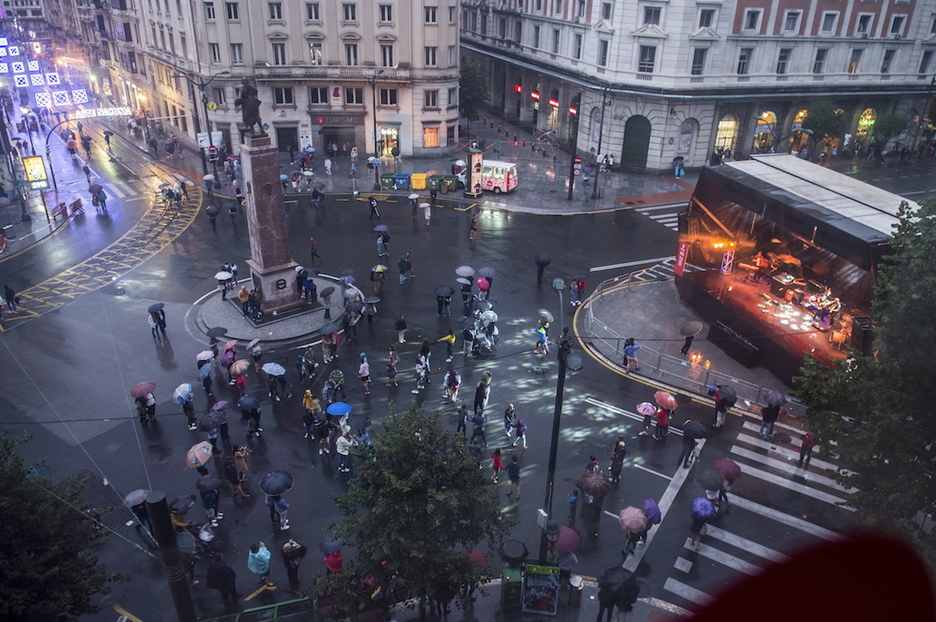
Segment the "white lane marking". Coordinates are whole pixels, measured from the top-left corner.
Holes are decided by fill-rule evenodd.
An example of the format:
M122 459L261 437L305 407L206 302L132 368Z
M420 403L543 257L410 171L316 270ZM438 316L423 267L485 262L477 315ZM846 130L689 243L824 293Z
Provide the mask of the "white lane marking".
M639 260L630 262L593 267L589 269L589 272L594 272L621 268L641 265L646 264L654 264L673 258L670 256L664 257L643 260Z
M654 206L644 207L638 208L633 210L642 213L646 213L651 211L662 210L666 209L669 210L675 209L679 209L684 211L686 208L686 204L666 204Z
M635 463L634 462L631 466L668 480L672 480L672 477L667 475Z
M831 478L804 470L792 463L785 460L780 460L734 445L733 444L729 452L755 462L758 462L768 467L785 472L791 475L799 475L812 483L831 488L850 494L854 493L858 490L854 488L846 488Z
M764 569L761 567L729 554L721 551L701 542L698 549L693 548L691 538L687 538L684 544L684 548L695 552L699 555L750 576L755 576L763 573Z
M846 499L827 493L815 490L807 486L791 481L787 479L759 469L748 466L742 470L744 474L791 490L796 492L830 504L836 505L845 503ZM849 511L855 511L855 509L842 505L843 508Z
M721 529L711 524L706 524L706 537L710 537L770 561L778 563L790 560L789 556L769 548L756 542Z
M606 409L614 413L642 422L644 417L642 415L625 410L613 405L589 397L585 399L585 402L598 407ZM670 426L669 433L680 437L683 435L682 430L676 427Z
M675 615L688 618L694 614L690 611L678 606L656 598L640 598L637 600L648 605L668 612Z
M714 598L703 592L672 578L667 578L663 588L667 591L677 595L689 601L701 606L705 606L714 602Z
M755 422L747 420L743 422L743 428L754 432L759 433L760 429L760 424ZM790 444L795 446L797 448L801 446L801 438L798 436L793 436L791 433L791 440ZM770 444L774 445L777 443L772 443L769 441L764 441ZM814 451L820 446L817 445ZM787 430L792 431L788 427Z
M830 541L839 541L845 537L833 531L814 524L801 518L787 514L732 493L729 503L734 507L740 508L760 515L817 537Z

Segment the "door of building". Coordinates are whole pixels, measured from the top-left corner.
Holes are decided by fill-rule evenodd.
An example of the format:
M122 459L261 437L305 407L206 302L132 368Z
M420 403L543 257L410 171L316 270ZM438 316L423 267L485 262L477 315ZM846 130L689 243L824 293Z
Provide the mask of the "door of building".
M622 150L621 166L625 168L641 170L646 168L651 132L651 124L647 117L636 115L629 118L625 125Z
M276 133L278 152L288 152L291 146L294 151L298 151L300 148L298 140L297 127L276 127Z

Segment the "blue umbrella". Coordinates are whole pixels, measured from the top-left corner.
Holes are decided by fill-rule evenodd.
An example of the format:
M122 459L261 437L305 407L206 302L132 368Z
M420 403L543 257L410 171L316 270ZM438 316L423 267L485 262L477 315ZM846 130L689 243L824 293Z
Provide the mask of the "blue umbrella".
M160 303L155 303L151 305L148 309L148 312L152 313L160 311L164 307L164 303L158 302Z
M713 503L704 497L695 498L691 503L691 516L698 520L706 521L714 517L716 513Z
M344 276L340 278L340 283L347 285L354 284L355 280L353 276Z
M192 398L192 385L189 383L183 383L177 387L173 394L173 401L177 406L181 406L187 402Z
M198 378L199 381L204 381L210 374L213 366L209 363L204 365L199 369Z
M259 398L255 396L251 395L246 395L240 399L238 403L238 407L243 410L251 410L258 407L260 404Z
M329 414L337 416L342 416L347 414L351 412L352 408L350 405L344 402L334 402L327 407L326 412Z

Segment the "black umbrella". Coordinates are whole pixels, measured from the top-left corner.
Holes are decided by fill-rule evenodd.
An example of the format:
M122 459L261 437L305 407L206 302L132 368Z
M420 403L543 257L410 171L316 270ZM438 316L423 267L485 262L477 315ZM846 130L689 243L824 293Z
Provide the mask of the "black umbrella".
M529 550L523 542L515 539L510 539L505 541L498 547L497 552L501 559L511 567L515 568L527 558L529 554Z
M265 493L271 495L281 495L290 490L294 483L294 479L292 475L286 471L278 470L267 474L260 480L260 489Z
M474 328L474 319L472 318L466 318L463 322L463 329L468 330L473 330Z
M224 209L229 211L233 208L235 209L237 208L237 204L235 202L229 201L223 204Z
M448 286L439 286L434 292L437 296L448 297L452 296L455 293L454 289Z
M85 143L88 143L92 141L94 139L88 135L84 135L81 137L81 141Z
M729 385L717 385L718 390L719 400L724 402L729 408L735 404L737 400L737 395L735 389Z
M605 570L599 581L599 601L606 604L613 604L632 605L639 595L640 587L633 574L618 566Z
M365 304L362 300L351 300L347 305L347 309L353 312L360 312L364 308Z
M479 300L474 302L473 309L481 312L486 311L492 309L493 305L489 300Z
M211 204L206 209L206 213L211 217L215 217L220 214L220 210L217 205Z
M319 293L319 295L323 297L329 296L335 292L335 287L331 286L329 286L322 289Z
M217 428L221 425L226 422L226 417L222 411L211 412L202 419L200 421L198 425L199 430L208 432Z
M337 551L340 551L344 543L340 537L336 537L334 538L326 538L319 542L319 547L320 551L325 554L330 554Z
M238 400L238 407L242 410L251 410L256 408L260 406L260 401L258 397L251 395L246 395Z
M196 496L194 495L179 496L170 503L169 508L172 513L185 513L196 503Z
M320 191L324 189L325 187L324 183L320 182L317 182L312 186L316 189Z
M159 302L161 303L155 303L151 305L150 306L147 311L150 313L154 313L159 311L164 308L164 303Z
M782 407L787 401L785 396L781 393L773 391L769 391L765 396L765 401L769 406L778 407Z
M328 323L322 326L320 330L322 334L332 333L340 330L340 326L338 324L331 322L333 323Z
M364 302L368 304L376 304L380 302L381 301L380 297L374 296L368 296L364 298Z
M144 503L150 491L143 489L137 489L128 494L124 497L124 501L127 506L131 508Z
M696 439L706 438L708 433L704 425L697 421L693 420L687 420L682 426L683 433L686 437Z
M106 130L102 133L106 136L113 136L114 134L114 132L110 130Z
M206 476L199 479L196 483L196 488L201 491L205 491L216 490L223 485L223 481L219 478L211 476Z
M689 321L684 324L680 329L680 334L685 337L694 336L700 333L703 328L703 324L698 321Z
M228 329L224 327L211 327L206 333L207 336L212 337L220 337L226 334Z
M549 265L552 261L552 257L547 253L542 253L537 256L535 261L537 266L541 266L544 267Z

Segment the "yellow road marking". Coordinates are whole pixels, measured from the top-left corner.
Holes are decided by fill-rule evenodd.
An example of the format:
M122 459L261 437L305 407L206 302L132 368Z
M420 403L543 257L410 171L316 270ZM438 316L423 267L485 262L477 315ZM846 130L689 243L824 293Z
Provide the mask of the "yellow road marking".
M459 207L453 208L457 211L467 211L475 207L477 207L481 205L478 203L472 203L465 207L463 208Z
M114 603L113 608L116 612L126 617L130 620L134 622L143 622L141 619L133 615L126 610L118 603Z
M277 587L263 584L253 593L244 598L243 601L248 601L254 598L267 589L272 591L277 589Z

